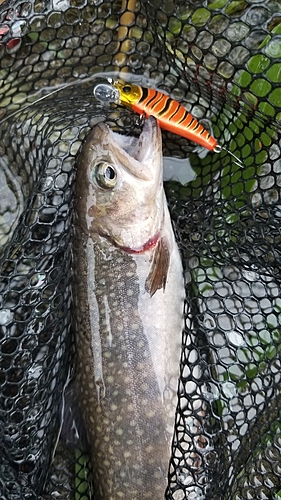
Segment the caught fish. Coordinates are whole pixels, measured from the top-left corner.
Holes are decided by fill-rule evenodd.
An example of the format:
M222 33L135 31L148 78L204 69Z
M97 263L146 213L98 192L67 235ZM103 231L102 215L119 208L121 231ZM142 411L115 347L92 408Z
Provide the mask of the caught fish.
M235 159L239 166L241 166L241 160L225 147L218 144L218 142L202 124L177 101L169 96L159 91L152 88L146 88L142 86L108 78L109 84L97 84L94 90L94 94L97 99L103 102L115 102L126 106L139 114L147 117L154 116L157 120L161 128L192 141L208 150L218 153L224 150L228 153Z
M74 239L74 294L78 399L85 426L92 461L97 498L104 500L126 499L135 500L159 500L165 496L175 417L183 322L184 284L181 260L174 236L162 183L162 149L160 128L154 118L148 118L139 139L114 133L105 123L98 124L89 134L78 159L75 202Z

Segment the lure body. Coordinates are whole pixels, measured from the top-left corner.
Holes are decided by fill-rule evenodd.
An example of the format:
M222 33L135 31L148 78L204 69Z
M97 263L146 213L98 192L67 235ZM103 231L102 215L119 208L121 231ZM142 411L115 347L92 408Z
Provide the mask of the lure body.
M153 116L157 119L159 126L163 129L181 136L202 146L211 151L215 151L218 146L217 140L177 101L155 89L146 88L128 83L124 83L120 81L113 81L113 85L119 92L119 102L129 107L140 115L145 114L146 117Z

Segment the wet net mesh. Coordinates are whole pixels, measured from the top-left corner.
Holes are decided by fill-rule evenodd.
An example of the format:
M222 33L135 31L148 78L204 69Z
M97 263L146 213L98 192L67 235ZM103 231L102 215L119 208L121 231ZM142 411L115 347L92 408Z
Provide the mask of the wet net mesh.
M163 155L190 159L195 178L184 185L174 181L166 183L166 192L184 264L186 279L186 328L184 332L178 407L166 498L170 500L195 499L229 500L278 499L281 494L281 422L280 366L281 338L280 321L281 175L280 146L281 92L281 0L142 0L112 1L92 0L0 0L0 290L0 500L40 499L89 500L94 497L88 453L82 446L68 448L59 438L63 393L72 363L71 296L71 222L75 158L87 133L97 122L106 120L113 129L130 134L140 130L134 113L120 106L100 105L93 96L93 85L103 78L100 73L126 69L138 78L148 79L182 103L195 117L206 122L219 142L242 160L243 168L225 151L198 156L193 143L163 132Z

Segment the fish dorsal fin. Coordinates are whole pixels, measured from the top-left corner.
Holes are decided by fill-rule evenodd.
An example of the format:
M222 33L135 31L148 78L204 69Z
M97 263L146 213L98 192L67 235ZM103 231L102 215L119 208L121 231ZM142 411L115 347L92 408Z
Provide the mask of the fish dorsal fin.
M166 237L160 238L156 247L153 254L151 268L145 284L145 288L148 293L153 296L157 290L163 288L163 292L165 289L170 261L170 251L169 246Z

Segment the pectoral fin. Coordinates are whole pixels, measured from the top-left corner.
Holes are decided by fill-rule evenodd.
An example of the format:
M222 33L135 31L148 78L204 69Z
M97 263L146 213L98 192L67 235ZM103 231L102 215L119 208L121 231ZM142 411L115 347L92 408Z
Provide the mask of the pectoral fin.
M148 293L153 296L157 290L163 288L163 292L165 289L170 262L170 252L169 245L165 237L162 237L155 248L152 260L151 268L145 284L145 288Z

